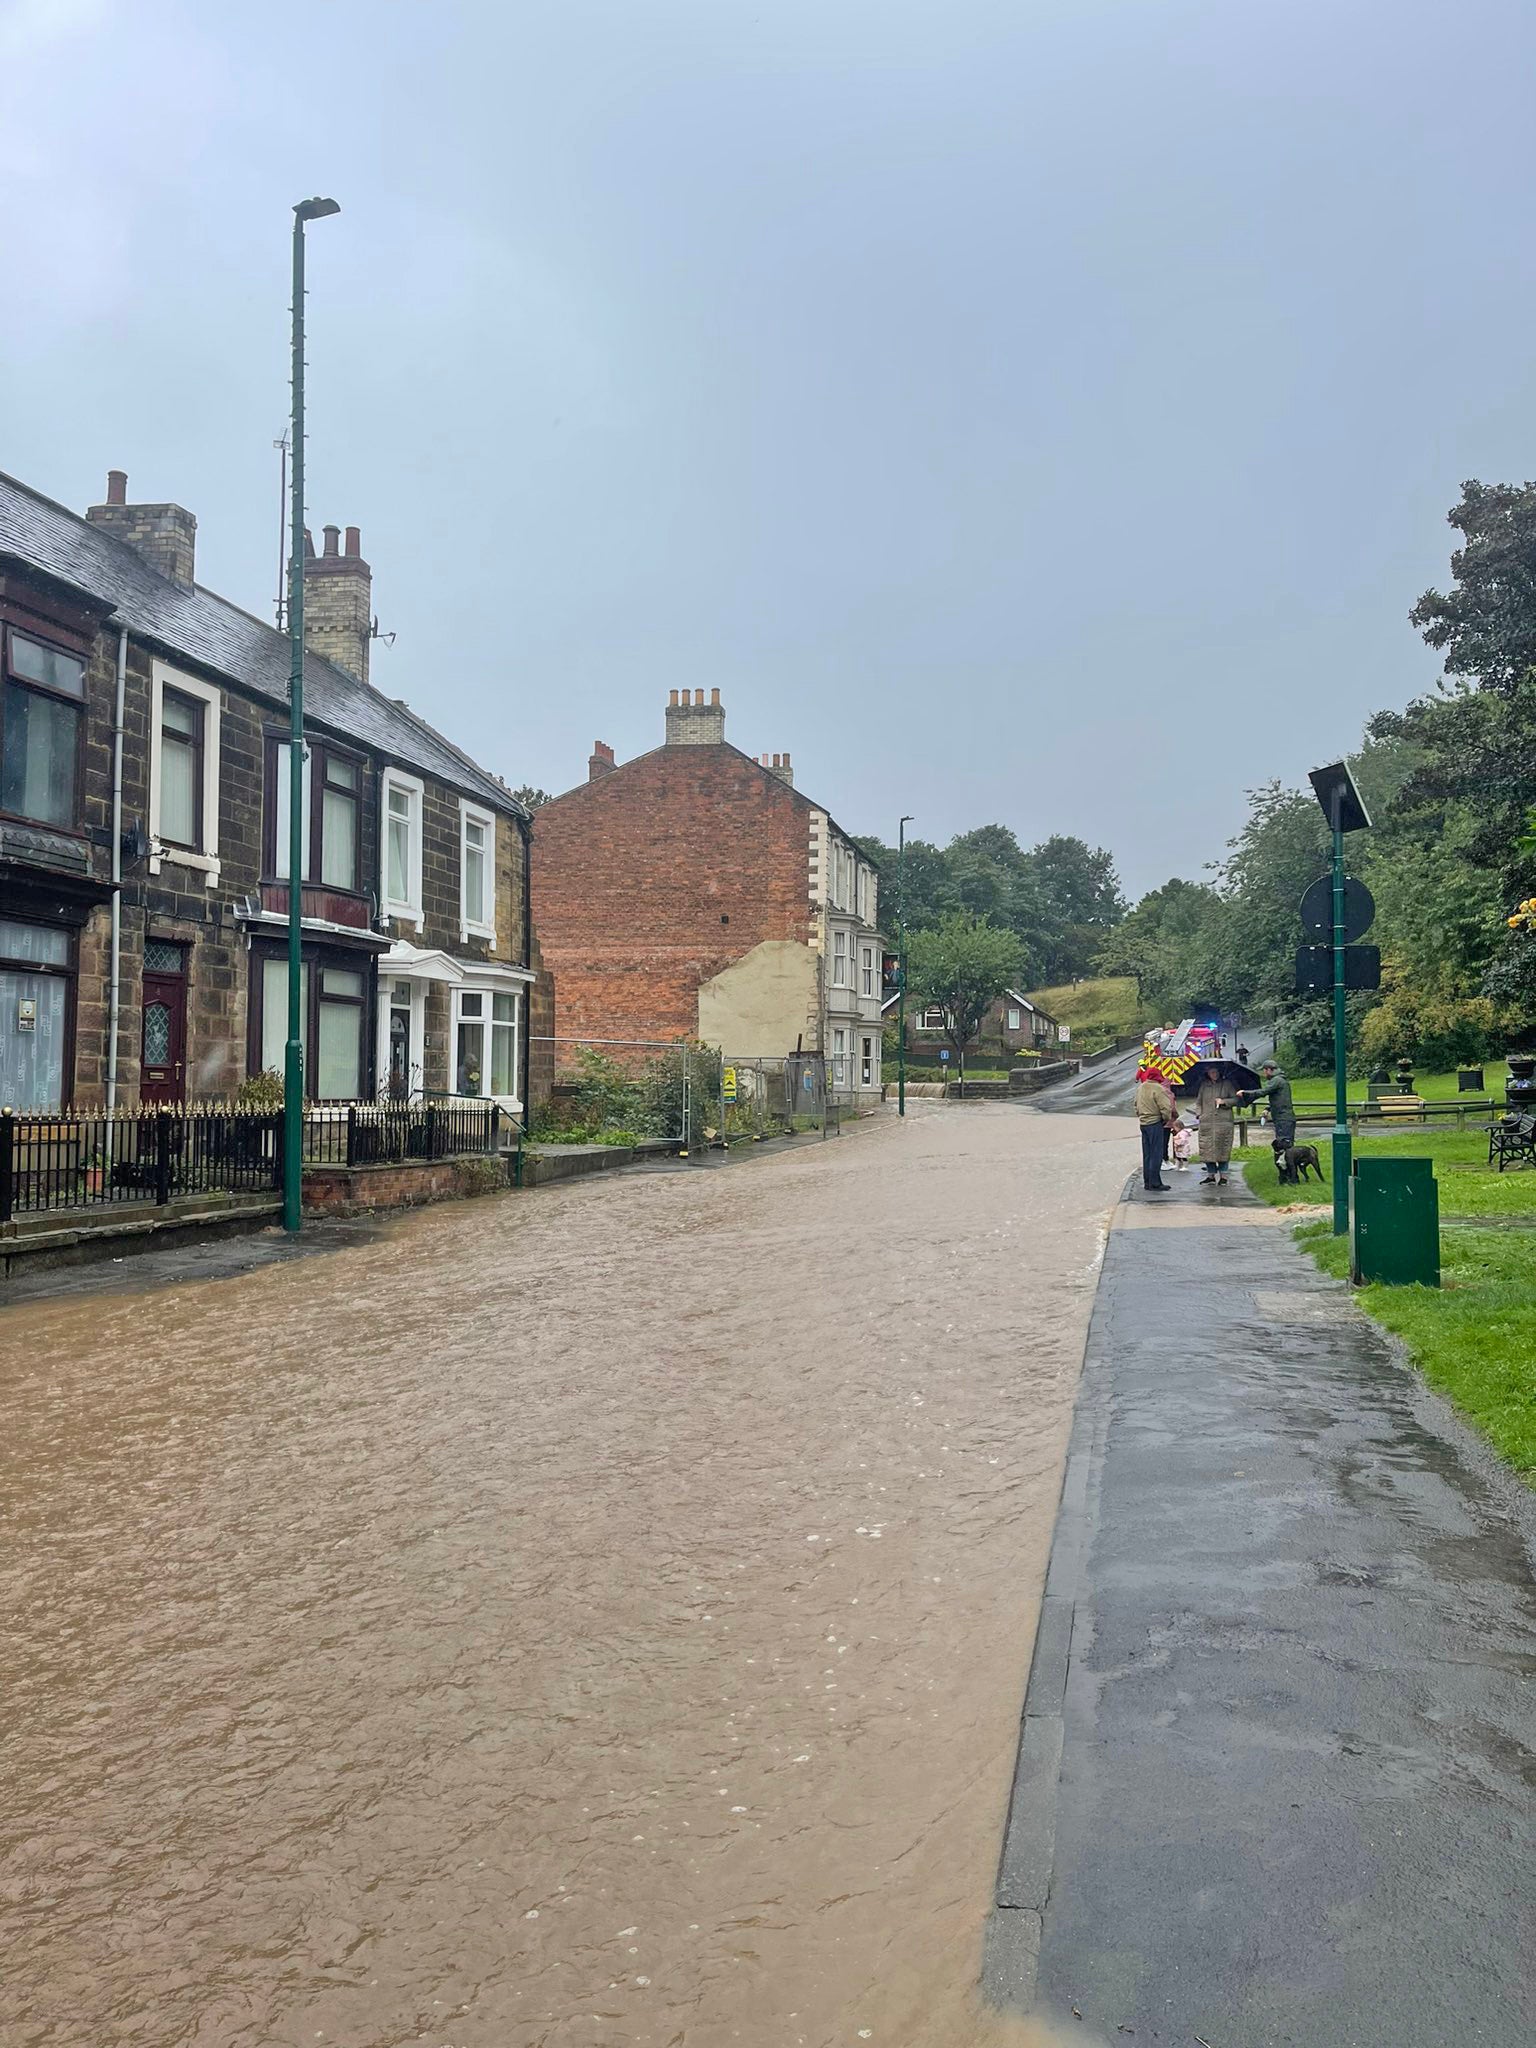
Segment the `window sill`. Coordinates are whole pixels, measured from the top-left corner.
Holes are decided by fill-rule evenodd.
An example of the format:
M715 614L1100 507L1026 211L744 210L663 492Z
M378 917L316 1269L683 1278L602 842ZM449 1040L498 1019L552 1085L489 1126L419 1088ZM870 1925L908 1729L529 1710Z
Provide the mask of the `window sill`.
M158 874L165 865L177 866L203 874L206 888L217 887L221 871L221 861L219 856L168 845L161 845L148 856L148 872L153 875Z
M424 912L420 907L396 903L385 903L382 914L387 921L405 925L410 925L419 933L424 929L425 921Z
M463 923L460 930L460 942L465 943L472 939L481 939L486 941L491 952L496 951L496 932L493 926L479 925Z

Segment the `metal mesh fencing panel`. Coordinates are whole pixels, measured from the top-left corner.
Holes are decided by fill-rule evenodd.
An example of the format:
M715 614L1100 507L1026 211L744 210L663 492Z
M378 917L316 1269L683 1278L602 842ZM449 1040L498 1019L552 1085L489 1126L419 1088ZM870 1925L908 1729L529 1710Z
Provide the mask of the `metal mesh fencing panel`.
M553 1079L549 1098L535 1112L528 1131L532 1142L624 1145L664 1142L681 1150L692 1149L714 1123L719 1089L720 1057L711 1049L683 1041L652 1041L564 1036L536 1036L531 1043L551 1060Z

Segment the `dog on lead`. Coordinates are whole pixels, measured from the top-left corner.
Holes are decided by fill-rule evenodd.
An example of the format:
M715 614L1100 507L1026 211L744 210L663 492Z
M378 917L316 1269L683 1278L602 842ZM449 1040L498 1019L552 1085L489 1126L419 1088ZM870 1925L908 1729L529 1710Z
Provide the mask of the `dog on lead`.
M1311 1143L1286 1145L1276 1140L1272 1146L1279 1180L1283 1184L1298 1185L1305 1180L1309 1169L1321 1184L1322 1178L1317 1147Z

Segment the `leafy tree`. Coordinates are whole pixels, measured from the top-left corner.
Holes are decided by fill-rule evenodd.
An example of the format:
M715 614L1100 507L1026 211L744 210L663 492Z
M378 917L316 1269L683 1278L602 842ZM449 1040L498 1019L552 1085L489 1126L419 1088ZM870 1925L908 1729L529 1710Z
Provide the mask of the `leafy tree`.
M552 800L550 793L531 785L521 785L510 793L531 813Z
M1448 594L1426 590L1409 617L1431 647L1444 652L1446 674L1471 679L1480 687L1507 699L1530 680L1536 668L1536 484L1487 486L1473 479L1463 484L1462 498L1446 517L1463 536L1463 545L1453 553L1451 565L1456 587Z
M1095 964L1097 973L1135 976L1143 1000L1167 1016L1184 1015L1203 995L1206 929L1221 915L1221 898L1212 886L1175 878L1147 894L1102 943Z
M908 943L908 1000L917 1007L942 1006L945 1014L945 1034L955 1051L963 1077L965 1048L976 1036L988 1006L1019 976L1021 949L1015 934L967 911L951 912L930 929L911 932Z
M946 851L946 865L959 907L1012 931L1021 944L1020 974L1033 982L1041 976L1050 950L1052 935L1051 915L1034 864L1010 829L993 823L955 837Z
M856 841L881 870L880 910L883 927L894 937L901 894L905 896L905 920L909 931L930 926L959 905L950 879L945 855L939 847L922 840L908 840L902 862L897 849L869 836Z
M1038 970L1042 981L1054 984L1089 972L1106 935L1125 917L1127 909L1112 856L1106 848L1091 848L1079 837L1056 835L1034 846L1028 858L1035 882L1044 948Z

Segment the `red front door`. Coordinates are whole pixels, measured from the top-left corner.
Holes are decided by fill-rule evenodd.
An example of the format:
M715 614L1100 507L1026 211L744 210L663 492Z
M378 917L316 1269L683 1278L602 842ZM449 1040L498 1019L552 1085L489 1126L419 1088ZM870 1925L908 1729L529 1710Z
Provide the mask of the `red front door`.
M144 1103L181 1103L185 1095L186 977L145 973L143 981L143 1013L140 1094Z

